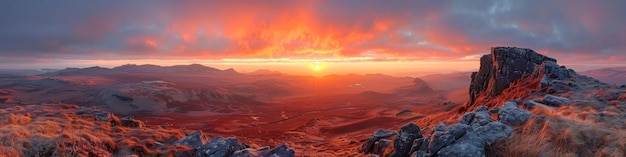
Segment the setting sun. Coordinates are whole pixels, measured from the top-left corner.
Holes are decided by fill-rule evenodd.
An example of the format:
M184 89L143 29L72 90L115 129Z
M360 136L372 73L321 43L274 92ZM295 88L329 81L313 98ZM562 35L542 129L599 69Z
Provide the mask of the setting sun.
M309 66L314 72L318 72L322 70L324 67L322 64L321 66L319 62L317 62L309 64Z

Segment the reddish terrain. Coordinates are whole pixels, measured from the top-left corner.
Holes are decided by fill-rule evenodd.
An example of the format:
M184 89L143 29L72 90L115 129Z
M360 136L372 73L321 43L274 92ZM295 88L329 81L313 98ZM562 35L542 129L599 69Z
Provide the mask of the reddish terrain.
M0 89L0 98L6 106L21 104L34 104L60 102L100 108L124 116L130 116L143 121L149 126L160 126L164 124L170 127L191 131L202 130L208 135L215 136L236 137L244 142L258 146L275 145L285 142L299 154L306 156L343 156L357 153L356 148L374 131L380 128L396 128L426 115L452 109L454 104L444 103L456 89L434 90L425 82L418 79L393 77L379 74L361 75L331 75L320 77L287 75L278 73L256 73L241 74L231 70L219 70L198 65L166 67L126 65L112 69L99 68L71 69L40 75L4 77ZM463 102L467 95L456 91L456 101Z

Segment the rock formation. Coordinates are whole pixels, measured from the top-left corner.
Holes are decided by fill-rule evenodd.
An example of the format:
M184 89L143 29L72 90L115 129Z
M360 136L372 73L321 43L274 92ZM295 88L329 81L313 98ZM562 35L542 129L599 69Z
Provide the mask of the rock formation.
M469 91L470 98L469 105L473 105L476 98L481 94L490 97L497 96L514 81L528 75L532 74L536 67L546 62L551 62L556 63L555 59L544 56L530 49L510 47L493 47L491 50L491 54L481 57L480 62L480 68L478 72L473 72L471 76L471 81Z
M493 144L497 141L509 138L513 132L513 128L506 124L520 124L525 123L532 114L525 110L517 108L517 104L513 102L508 102L500 113L499 117L507 117L496 121L492 119L486 106L482 106L471 112L466 113L458 123L450 125L442 123L436 126L433 133L427 136L423 136L417 125L411 123L401 128L397 136L395 135L393 152L389 155L392 157L422 156L466 156L470 157L479 156L485 156L485 148ZM361 148L361 150L369 150L363 148L374 148L372 141L379 141L385 137L389 137L393 135L394 131L388 131L378 130ZM371 153L381 155L380 152L384 152L385 147L383 150L367 151L360 151L364 153Z
M368 154L376 154L381 155L390 143L390 142L387 138L397 134L393 131L380 129L375 132L372 135L359 149L359 153L360 152Z

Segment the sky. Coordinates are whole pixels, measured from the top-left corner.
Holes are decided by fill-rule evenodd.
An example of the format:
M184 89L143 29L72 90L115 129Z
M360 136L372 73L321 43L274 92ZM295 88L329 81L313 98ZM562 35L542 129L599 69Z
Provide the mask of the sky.
M122 0L100 1L67 0L51 1L21 0L4 2L0 7L0 69L84 67L95 66L112 67L124 64L148 64L165 65L198 63L219 68L234 68L239 71L253 71L257 69L268 69L304 74L311 73L310 64L322 64L325 68L323 73L383 73L395 75L406 75L447 71L470 71L478 68L478 58L495 46L510 46L530 48L540 53L557 59L560 64L582 69L612 66L625 66L626 58L626 0L557 0L553 1L537 0L514 1L510 0L446 0L428 1L406 0L385 1L377 0L256 0L200 1Z

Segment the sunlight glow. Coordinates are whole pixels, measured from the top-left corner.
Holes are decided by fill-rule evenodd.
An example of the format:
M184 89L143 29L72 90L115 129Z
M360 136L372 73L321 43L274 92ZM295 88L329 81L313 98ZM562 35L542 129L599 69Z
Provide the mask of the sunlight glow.
M324 65L321 65L320 62L316 62L314 63L310 63L309 66L314 72L320 72L322 69L323 71Z

